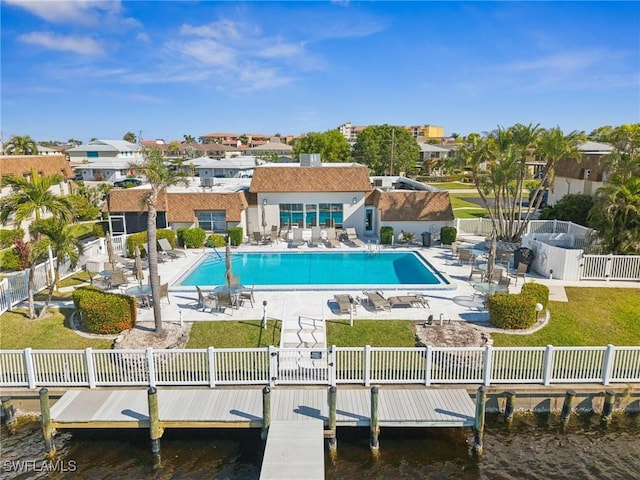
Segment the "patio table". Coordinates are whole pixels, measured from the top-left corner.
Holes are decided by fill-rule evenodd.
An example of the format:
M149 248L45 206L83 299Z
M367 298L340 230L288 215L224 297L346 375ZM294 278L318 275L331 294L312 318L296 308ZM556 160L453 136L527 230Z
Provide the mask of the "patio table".
M473 283L472 286L476 292L479 292L485 294L492 294L498 292L506 292L507 288L503 285L500 285L494 282L482 282L480 283Z
M143 285L138 285L127 288L125 291L126 294L137 297L139 300L141 305L148 306L150 305L149 298L151 294L151 286L147 284Z

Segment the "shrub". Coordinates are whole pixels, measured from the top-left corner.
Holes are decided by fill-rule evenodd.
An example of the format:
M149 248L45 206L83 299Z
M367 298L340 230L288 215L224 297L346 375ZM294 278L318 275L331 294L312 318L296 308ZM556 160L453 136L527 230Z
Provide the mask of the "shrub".
M204 229L197 227L193 228L182 228L178 229L177 236L179 244L188 248L199 248L203 246L206 238L206 233Z
M521 295L529 297L533 299L534 303L541 303L546 310L549 299L549 288L545 285L532 282L524 283L521 290Z
M108 226L107 222L98 222L93 225L93 230L94 236L99 238L107 236L106 235L106 231L108 230Z
M140 250L141 256L144 259L147 255L146 247L148 240L148 236L146 231L128 235L127 242L127 248L130 257L133 257L135 253L135 246L137 245ZM172 248L175 248L176 239L175 232L170 229L157 230L157 239L161 239L164 238L168 240Z
M137 312L136 307L136 299L127 295L105 292L94 287L87 286L76 289L73 294L74 305L80 314L83 325L89 332L99 334L116 334L131 328L135 325Z
M393 228L394 227L388 226L382 226L380 229L380 238L381 244L386 245L390 245L392 242L394 233Z
M0 248L7 248L12 246L15 239L20 239L24 238L24 231L21 229L13 229L15 230L7 229L0 229Z
M242 243L243 239L243 231L242 227L230 227L228 230L229 238L230 236L231 245L236 246L240 245Z
M440 234L441 242L442 244L451 245L456 240L457 234L457 228L453 227L446 226L441 228Z
M208 238L206 242L206 246L211 247L224 247L226 243L225 242L225 236L220 234L213 234L208 237Z
M73 207L73 214L75 219L81 221L93 220L99 218L100 214L100 209L89 202L85 197L78 195L70 195L66 197L71 203Z
M536 322L535 300L531 297L527 296L502 293L492 295L488 296L486 301L491 323L499 328L510 329L525 329L531 327Z
M20 259L18 253L13 248L5 251L0 255L0 263L3 270L12 271L19 270L20 263Z

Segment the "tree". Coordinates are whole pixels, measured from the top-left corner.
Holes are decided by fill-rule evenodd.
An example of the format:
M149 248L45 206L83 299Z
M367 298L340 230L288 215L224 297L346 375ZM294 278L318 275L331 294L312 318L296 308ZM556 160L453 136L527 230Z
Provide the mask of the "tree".
M157 229L156 225L158 198L161 191L178 184L188 185L189 179L184 171L171 169L169 164L164 162L162 154L158 149L149 148L143 151L144 160L140 163L131 163L129 167L148 179L151 189L145 200L148 213L148 225L147 229L148 239L148 256L149 270L156 334L160 334L162 330L162 318L161 313L158 268Z
M590 224L588 220L590 212L594 204L593 199L590 195L580 194L568 194L559 199L554 206L545 207L540 214L540 219L545 220L558 219L556 220L570 221L578 225L589 226Z
M353 158L358 162L367 165L371 172L375 175L387 174L392 175L397 172L404 172L408 174L416 170L420 152L420 148L410 132L402 127L396 127L385 124L366 127L360 132L353 148Z
M316 132L311 132L296 140L294 144L294 152L296 156L303 154L319 153L322 161L331 163L338 162L350 162L351 158L350 145L344 137L339 131L334 129L322 133Z
M603 246L608 253L619 254L640 254L640 177L634 176L613 175L608 184L598 189L590 217L593 227L597 229Z
M137 139L135 133L128 131L130 132L125 133L122 139L131 143L136 143Z
M13 135L4 145L4 150L7 155L38 155L38 148L36 142L28 135L23 136Z
M74 234L74 225L70 225L65 221L59 217L51 217L46 219L31 223L30 232L46 236L33 245L34 257L39 258L45 257L48 253L50 247L55 258L56 256L56 262L54 266L54 277L51 283L46 301L38 317L43 318L46 314L55 289L60 279L60 270L62 265L68 260L70 269L75 269L84 250L81 242Z
M184 134L183 136L184 140L184 143L196 143L196 138L193 136L188 134Z

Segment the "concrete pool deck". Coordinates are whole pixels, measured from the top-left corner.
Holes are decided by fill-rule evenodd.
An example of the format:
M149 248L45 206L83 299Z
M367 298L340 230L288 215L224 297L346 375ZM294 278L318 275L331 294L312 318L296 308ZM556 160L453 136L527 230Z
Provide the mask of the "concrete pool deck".
M207 249L186 250L186 257L159 264L159 272L162 283L169 282L169 304L164 298L161 302L164 322L187 322L261 319L263 315L263 302L267 301L266 312L268 319L276 319L306 317L313 319L340 320L349 321L349 314L339 314L333 296L337 293L347 293L360 298L364 297L361 290L331 290L329 285L320 290L278 291L254 291L255 302L253 308L246 300L240 308L224 312L203 312L198 309L196 289L172 288L172 284L205 253L213 250ZM413 307L393 308L389 311L374 311L365 305L358 306L354 320L363 319L391 320L395 319L425 321L432 314L436 322L440 319L483 324L488 323L488 314L483 305L482 296L475 293L469 281L470 266L461 264L451 258L450 249L437 246L427 248L421 247L402 248L385 247L384 250L417 250L437 269L448 276L455 288L447 290L427 288L420 290L429 301L430 308ZM527 282L533 279L550 287L551 300L567 301L564 286L582 286L639 287L638 282L564 282L560 280L551 280L532 274L527 276ZM285 241L268 245L244 245L234 248L233 252L264 251L290 251ZM153 322L153 310L148 308L139 308L138 322ZM475 246L484 240L479 237L465 237L458 240L465 246ZM385 297L404 294L417 289L406 289L382 290ZM512 270L510 293L518 293L523 283L521 278L515 286ZM353 251L367 250L348 247L333 250ZM319 249L303 246L301 250L317 251ZM224 255L224 249L219 249L220 253Z

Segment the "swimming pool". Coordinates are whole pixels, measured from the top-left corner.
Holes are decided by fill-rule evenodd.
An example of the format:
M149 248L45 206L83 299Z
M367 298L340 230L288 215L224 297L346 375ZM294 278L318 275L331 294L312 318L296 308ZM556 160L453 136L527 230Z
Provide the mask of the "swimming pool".
M451 284L447 277L439 272L423 257L416 252L406 251L402 252L311 252L245 252L232 254L232 270L243 285L255 285L257 289L321 289L341 287L346 288L443 288ZM175 286L212 286L225 284L225 257L208 254L178 280Z

